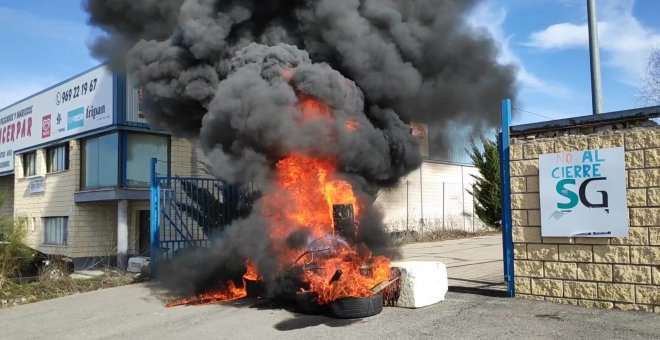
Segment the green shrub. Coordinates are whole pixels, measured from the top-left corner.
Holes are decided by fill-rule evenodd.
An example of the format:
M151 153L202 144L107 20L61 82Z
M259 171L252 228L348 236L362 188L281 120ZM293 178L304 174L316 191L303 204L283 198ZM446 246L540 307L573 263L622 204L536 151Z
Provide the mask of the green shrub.
M499 153L497 143L482 137L483 151L473 142L470 152L471 159L479 172L478 176L473 175L476 181L471 192L475 200L475 213L483 222L492 227L499 228L501 217L501 195Z

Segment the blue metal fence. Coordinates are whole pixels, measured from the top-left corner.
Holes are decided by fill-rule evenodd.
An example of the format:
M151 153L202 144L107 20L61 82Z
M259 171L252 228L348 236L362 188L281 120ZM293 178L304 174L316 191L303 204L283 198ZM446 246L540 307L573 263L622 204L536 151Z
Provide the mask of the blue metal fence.
M212 239L220 235L226 226L236 219L245 216L250 212L252 203L258 195L258 188L251 184L231 184L216 178L178 177L159 176L156 170L157 161L154 157L151 161L151 264L155 265L158 261L171 258L185 248L196 247L208 247Z

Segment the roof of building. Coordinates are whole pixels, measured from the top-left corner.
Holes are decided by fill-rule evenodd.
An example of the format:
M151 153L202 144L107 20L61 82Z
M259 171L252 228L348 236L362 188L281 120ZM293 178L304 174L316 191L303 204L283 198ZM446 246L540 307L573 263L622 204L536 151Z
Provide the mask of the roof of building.
M570 128L599 125L630 121L636 121L660 117L660 106L653 106L649 107L605 113L596 115L590 115L570 118L519 125L510 127L512 135L549 130L555 130L565 128Z

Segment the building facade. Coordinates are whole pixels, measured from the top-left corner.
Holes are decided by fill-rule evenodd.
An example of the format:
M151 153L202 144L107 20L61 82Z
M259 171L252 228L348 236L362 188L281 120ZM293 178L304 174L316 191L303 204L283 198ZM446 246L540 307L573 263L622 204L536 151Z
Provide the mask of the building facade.
M0 213L23 219L28 230L27 244L48 254L66 255L73 258L77 270L114 259L116 254L131 256L149 253L149 208L150 158L155 157L159 159L158 173L176 176L195 176L199 174L198 150L191 142L151 128L147 125L140 104L141 92L132 86L125 76L113 73L103 65L81 74L0 110L0 195L4 197L4 203L0 207Z

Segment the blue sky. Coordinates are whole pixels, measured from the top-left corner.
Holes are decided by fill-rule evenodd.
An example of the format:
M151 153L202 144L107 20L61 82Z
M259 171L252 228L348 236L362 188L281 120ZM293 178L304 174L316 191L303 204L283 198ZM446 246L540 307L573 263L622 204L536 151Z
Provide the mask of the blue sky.
M495 38L500 46L500 61L504 63L516 63L520 68L518 79L521 90L514 106L526 111L553 118L560 118L591 114L589 60L586 21L586 0L485 0L466 18L473 26L486 31ZM89 54L87 46L98 32L87 25L87 17L78 0L45 1L41 0L3 0L0 4L0 39L4 44L0 57L0 108L10 104L98 64ZM644 106L637 96L641 74L649 54L654 46L660 46L660 0L597 0L599 21L602 67L604 108L606 112ZM522 111L515 119L513 123L524 123L548 119Z

